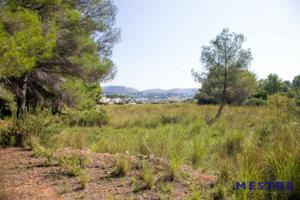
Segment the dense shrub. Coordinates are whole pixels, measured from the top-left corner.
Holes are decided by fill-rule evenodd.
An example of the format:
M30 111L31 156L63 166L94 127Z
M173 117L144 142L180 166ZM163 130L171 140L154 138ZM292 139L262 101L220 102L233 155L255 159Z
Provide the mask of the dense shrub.
M256 98L252 97L247 99L246 99L244 103L244 105L255 106L267 105L266 104L266 100L265 100L261 98Z
M7 119L5 120L0 120L0 146L16 146L19 141L19 137L15 134L15 125L13 120Z
M207 95L207 94L201 92L196 95L197 103L201 105L210 104L215 104L219 103L217 99L213 97Z
M265 91L261 91L257 92L254 96L253 94L253 98L264 99L262 100L267 100L267 92Z
M47 146L51 144L49 144L50 138L54 135L58 134L62 129L64 125L62 121L60 120L59 116L55 116L50 113L45 111L45 112L40 111L38 112L28 114L25 118L24 118L18 121L17 126L17 131L21 133L22 135L22 142L24 147L28 146L28 142L32 136L39 138L40 142L43 146Z

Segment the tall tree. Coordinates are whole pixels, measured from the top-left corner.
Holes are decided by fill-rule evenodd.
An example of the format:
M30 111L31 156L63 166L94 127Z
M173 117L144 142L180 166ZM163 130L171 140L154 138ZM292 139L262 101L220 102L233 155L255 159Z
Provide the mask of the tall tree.
M271 95L278 92L282 91L283 87L283 83L282 81L277 74L269 74L266 79L265 79L263 84L264 86L265 91L270 95Z
M209 81L209 88L214 91L215 97L220 106L216 115L214 119L218 119L221 115L224 106L230 97L229 88L235 88L239 79L241 78L242 73L246 71L252 59L251 53L250 49L243 49L242 45L244 44L245 38L242 34L238 34L234 32L231 32L227 29L223 29L222 31L214 40L210 41L210 45L202 47L201 57L201 61L205 69L205 71L200 74L194 71L193 74L197 80L201 82L203 86L207 85Z
M95 86L99 87L99 81L105 79L113 77L115 71L113 63L110 58L113 45L118 41L119 35L119 30L115 25L116 8L111 0L24 0L20 1L16 0L2 0L0 6L1 6L0 23L0 84L14 93L17 99L18 115L24 115L29 106L34 107L41 101L45 102L51 106L54 112L56 112L61 102L70 104L74 103L71 92L66 92L65 84L70 80L81 80L83 87L90 88Z

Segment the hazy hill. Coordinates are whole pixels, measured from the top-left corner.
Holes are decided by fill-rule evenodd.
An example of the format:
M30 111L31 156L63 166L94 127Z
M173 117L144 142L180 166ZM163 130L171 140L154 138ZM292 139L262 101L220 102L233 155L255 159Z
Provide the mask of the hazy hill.
M167 92L167 90L159 89L150 89L142 91L141 90L142 93L147 94L162 94Z
M138 89L122 86L104 86L103 89L104 94L114 94L123 95L140 93L143 94L177 94L192 95L196 95L194 94L198 91L197 90L196 88L176 88L168 90L160 89L150 89L142 91L136 90Z
M122 86L104 86L103 89L103 93L106 94L113 94L124 95L136 93L137 93L141 92L133 88Z

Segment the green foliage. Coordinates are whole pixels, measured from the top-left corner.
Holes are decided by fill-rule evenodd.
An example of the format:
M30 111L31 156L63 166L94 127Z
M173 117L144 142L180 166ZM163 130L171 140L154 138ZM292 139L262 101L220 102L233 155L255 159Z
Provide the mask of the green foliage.
M29 108L34 109L40 104L44 107L51 108L53 113L58 113L65 104L72 106L80 110L93 109L100 94L100 89L98 85L101 80L112 78L114 75L114 65L110 58L114 44L118 41L119 35L119 30L115 25L116 8L111 0L77 1L45 0L22 1L10 0L4 0L1 5L0 24L0 50L1 54L0 67L0 84L15 96L13 100L16 104L18 111L17 115L19 118L25 116Z
M0 118L6 117L5 116L8 111L14 116L15 115L17 110L16 109L15 97L13 93L8 90L0 86Z
M73 104L75 108L82 111L85 110L90 110L95 108L97 100L99 99L101 94L101 90L98 84L89 84L83 83L85 82L79 79L71 78L65 82L63 86L63 90L65 90L65 92L69 94L70 102L72 106Z
M14 120L9 119L1 120L0 118L0 146L13 146L17 144L16 138L14 133L15 125L13 121Z
M298 76L295 76L292 82L292 87L295 89L300 90L300 75L296 75Z
M244 103L244 105L253 106L257 106L266 105L266 100L265 100L261 98L256 98L252 97L247 99L246 99Z
M2 52L1 56L0 65L0 79L11 77L19 77L23 75L23 74L32 70L36 67L36 63L42 59L46 59L50 58L52 54L52 50L55 45L56 41L55 33L49 33L44 35L41 22L36 12L30 10L24 9L18 9L17 11L13 12L9 10L1 9L0 22L0 52Z
M241 103L244 99L253 94L256 88L256 79L253 73L246 71L252 59L250 49L243 49L242 45L244 44L245 38L242 34L238 34L231 32L227 29L223 29L222 31L214 40L210 41L210 46L202 46L201 61L206 70L202 74L192 71L192 73L196 80L202 84L198 98L199 103Z
M268 76L264 82L264 89L269 95L282 91L283 87L283 85L282 80L278 77L279 76L275 74L272 74L268 75Z
M18 132L22 133L22 138L23 146L27 147L28 145L28 141L31 137L35 137L39 138L40 142L42 145L47 147L52 145L54 145L49 142L51 137L59 133L63 127L63 125L58 116L54 116L49 113L50 112L44 111L39 111L37 112L28 114L26 118L22 118L24 119L18 121L17 128Z

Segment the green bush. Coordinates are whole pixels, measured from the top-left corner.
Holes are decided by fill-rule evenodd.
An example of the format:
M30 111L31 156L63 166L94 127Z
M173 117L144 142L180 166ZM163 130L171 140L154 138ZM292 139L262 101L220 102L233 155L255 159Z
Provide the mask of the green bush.
M19 144L20 142L20 135L17 135L15 132L15 125L14 120L10 119L6 119L4 120L0 120L0 146L14 146Z
M266 100L265 100L261 98L256 98L252 97L247 99L246 99L244 103L244 105L253 106L257 106L266 105Z
M113 172L112 173L113 176L115 177L119 177L127 175L127 174L130 169L130 163L129 158L126 158L128 157L121 155L123 156L119 156L115 164L115 168Z
M30 140L30 137L35 136L33 137L38 137L41 144L42 145L46 147L53 145L49 143L51 137L54 135L58 134L62 129L64 125L62 123L59 118L59 116L55 116L48 112L44 111L44 112L29 113L25 118L19 120L17 124L17 131L21 133L22 135L22 145L26 147L26 143Z

